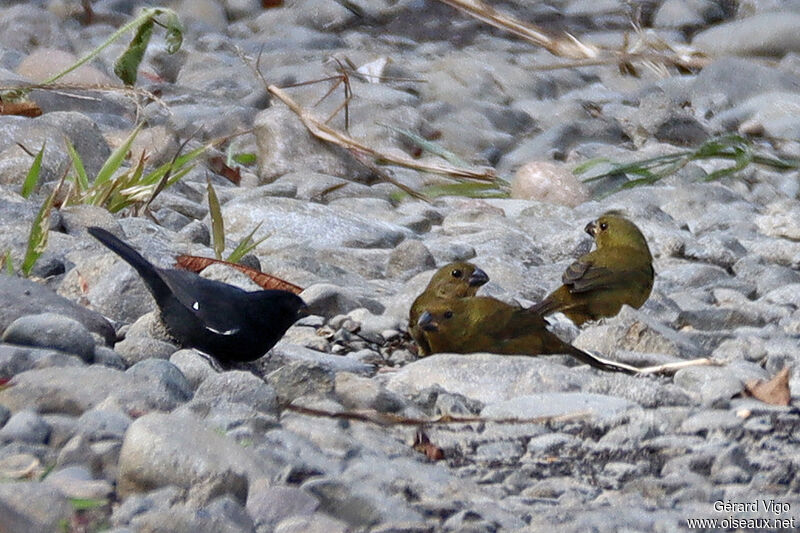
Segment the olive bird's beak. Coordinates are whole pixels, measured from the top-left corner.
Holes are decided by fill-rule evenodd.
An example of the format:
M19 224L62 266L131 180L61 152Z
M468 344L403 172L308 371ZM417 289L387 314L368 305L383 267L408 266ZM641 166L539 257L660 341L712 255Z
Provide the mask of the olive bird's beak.
M468 279L469 286L478 287L483 285L489 281L488 275L482 270L477 267Z
M426 311L419 317L417 325L425 331L438 331L438 325L434 319L433 315Z
M597 228L596 221L592 221L587 224L584 229L586 233L588 233L590 236L595 237Z

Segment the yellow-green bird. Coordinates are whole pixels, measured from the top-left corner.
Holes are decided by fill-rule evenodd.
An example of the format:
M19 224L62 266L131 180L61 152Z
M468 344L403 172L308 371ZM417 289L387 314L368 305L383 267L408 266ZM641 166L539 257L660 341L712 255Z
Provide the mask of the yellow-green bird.
M547 323L542 316L520 307L510 305L493 297L475 297L434 301L425 307L418 321L418 326L425 334L430 347L430 353L465 353L485 352L510 355L567 354L593 367L606 371L633 373L632 369L616 365L612 362L604 361L565 342L547 329Z
M650 295L653 286L654 272L650 250L643 234L635 224L617 212L608 212L586 226L584 230L594 238L597 249L586 254L569 266L562 276L563 285L549 295L541 302L530 308L532 312L543 316L561 311L578 326L588 321L617 315L624 304L637 308L641 307Z
M440 300L475 296L477 290L489 280L488 274L470 262L453 262L442 267L435 273L425 290L417 297L410 308L409 319L409 332L419 347L419 354L423 356L431 353L426 337L426 332L418 327L419 318L427 306Z

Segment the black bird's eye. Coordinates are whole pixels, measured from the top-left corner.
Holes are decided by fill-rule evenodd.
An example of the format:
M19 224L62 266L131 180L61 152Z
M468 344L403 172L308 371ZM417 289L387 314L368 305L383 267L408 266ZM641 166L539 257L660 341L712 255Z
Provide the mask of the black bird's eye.
M444 313L444 317L447 319L449 319L453 317L453 312L449 310Z
M602 230L606 230L608 228L608 224L606 222L602 222L601 224L600 222L600 229Z
M451 273L451 275L455 278L461 278L463 274L461 270L457 269L454 269Z

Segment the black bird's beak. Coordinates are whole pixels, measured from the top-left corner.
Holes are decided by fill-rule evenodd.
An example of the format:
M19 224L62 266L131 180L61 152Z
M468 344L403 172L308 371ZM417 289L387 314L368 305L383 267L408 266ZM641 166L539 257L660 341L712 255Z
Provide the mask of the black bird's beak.
M418 326L425 331L438 331L438 325L434 319L433 315L425 310L418 320Z
M587 233L594 238L596 235L597 228L596 221L591 221L586 225L584 229L586 233Z
M468 279L469 286L478 287L482 286L489 281L489 277L483 270L479 268L475 268L475 269Z

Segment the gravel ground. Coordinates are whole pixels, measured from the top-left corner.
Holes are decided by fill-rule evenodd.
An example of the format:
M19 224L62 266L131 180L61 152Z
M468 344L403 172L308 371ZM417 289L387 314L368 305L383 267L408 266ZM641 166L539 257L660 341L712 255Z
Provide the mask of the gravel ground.
M62 81L113 86L113 90L35 90L29 94L44 113L36 118L0 114L0 251L19 269L32 223L46 196L70 165L65 139L73 143L91 177L139 121L146 124L131 149L130 165L146 152L148 165L163 164L190 138L188 146L246 131L221 146L153 202L147 216L113 215L97 205L62 206L49 217L49 243L29 279L0 275L0 523L5 531L335 532L340 531L672 531L714 529L688 520L708 517L727 530L797 530L800 519L800 421L796 407L772 405L747 396L745 384L790 369L790 391L800 390L800 183L797 172L753 165L719 181L703 179L732 162L719 159L690 162L656 184L615 192L627 177L583 184L571 170L592 157L624 162L671 154L722 134L746 134L764 156L800 158L800 2L510 1L493 4L507 14L604 46L659 39L708 54L708 64L685 73L638 63L633 77L617 64L549 68L567 61L433 0L298 0L270 10L253 0L197 0L171 3L186 27L182 49L170 56L158 26L139 73L139 95L123 92L113 73L119 42ZM591 248L582 226L608 209L623 209L645 233L655 258L656 283L645 306L578 329L563 327L578 346L637 366L712 356L720 366L684 368L673 376L641 377L603 373L558 356L437 355L417 360L405 330L408 308L438 266L459 259L479 264L492 278L480 293L531 304L557 286L565 266ZM167 266L181 253L212 256L206 180L220 197L229 251L257 225L260 242L249 261L299 286L314 313L294 326L268 356L234 371L218 372L197 351L178 348L160 335L147 289L130 268L84 232L89 224L113 229L158 265ZM443 160L419 151L397 128L428 138L474 167L488 167L512 184L510 198L442 196L429 203L406 196L347 153L314 139L284 103L271 96L251 68L257 59L264 80L279 86L337 76L337 64L386 63L381 84L350 77L349 133L368 147L431 164ZM92 1L91 25L80 2L0 2L0 86L41 82L102 42L147 2ZM332 82L284 89L322 121L342 104L342 85L315 107ZM219 175L219 162L231 144L233 153L255 153L258 164L243 165L239 187ZM393 179L417 191L442 183L442 177L394 166L387 169ZM43 142L42 180L28 200L19 195L21 184ZM391 422L442 416L474 418L469 422L418 427ZM224 267L212 267L204 275L252 289L249 279ZM311 415L310 411L372 413L367 421ZM552 417L545 422L498 423L494 419ZM343 131L341 111L329 123Z

